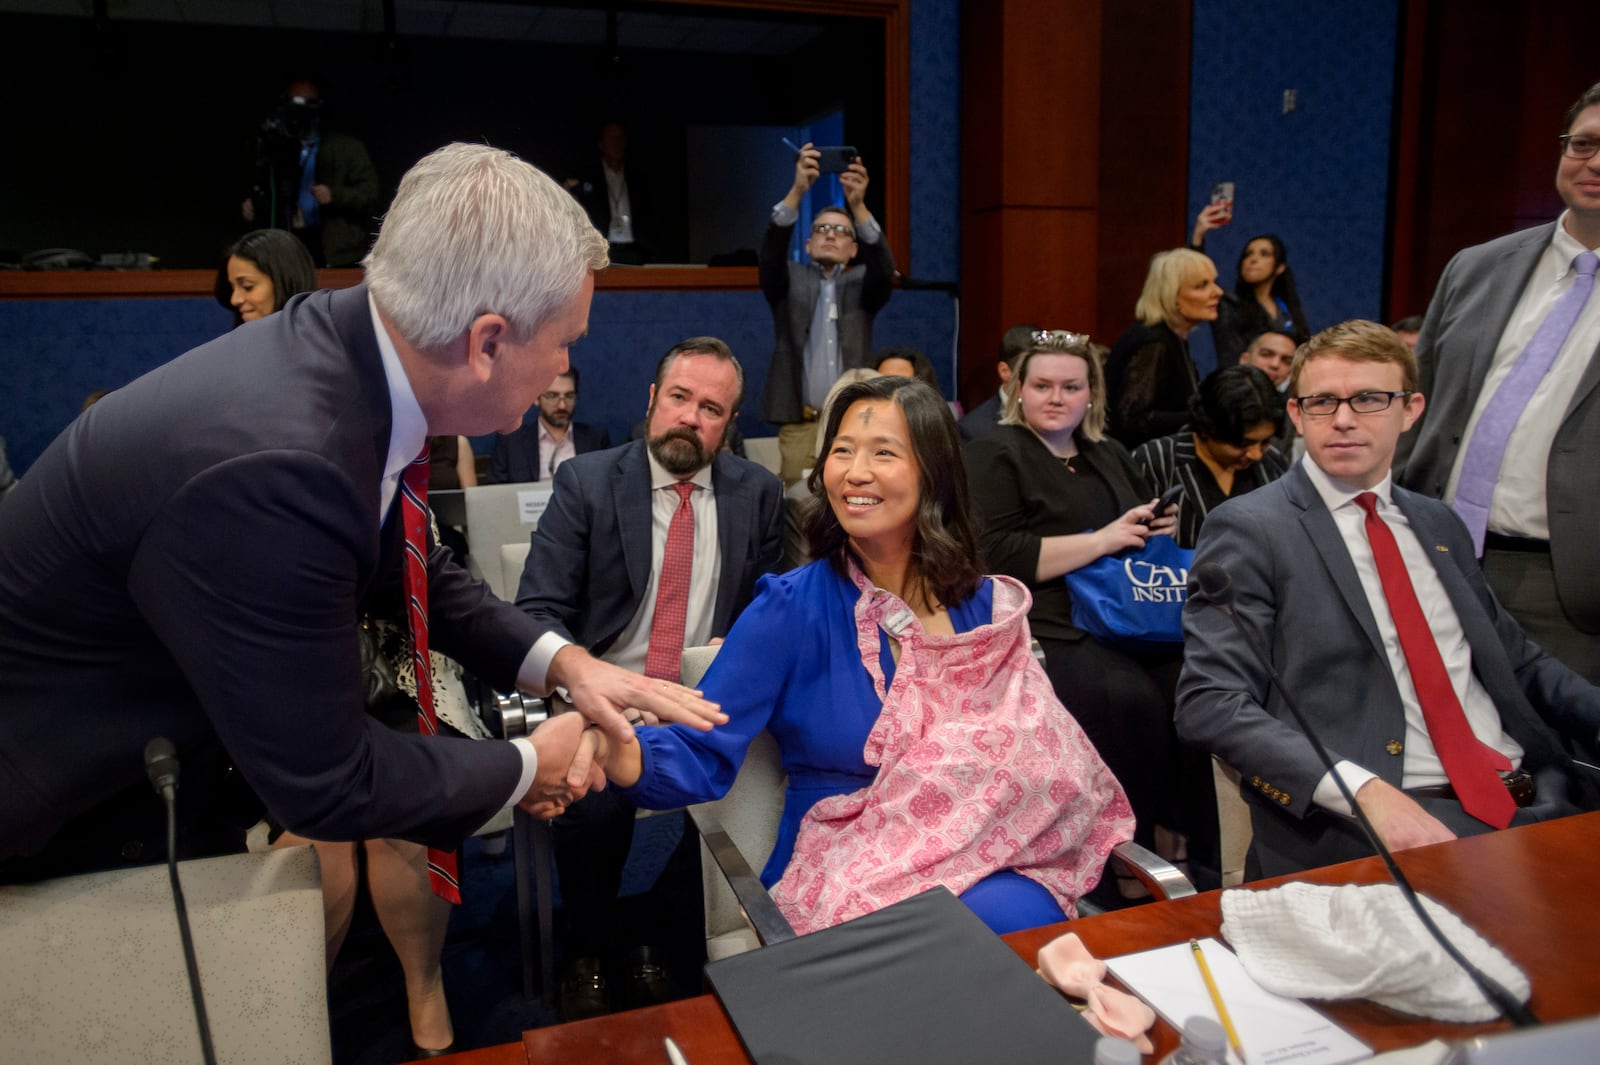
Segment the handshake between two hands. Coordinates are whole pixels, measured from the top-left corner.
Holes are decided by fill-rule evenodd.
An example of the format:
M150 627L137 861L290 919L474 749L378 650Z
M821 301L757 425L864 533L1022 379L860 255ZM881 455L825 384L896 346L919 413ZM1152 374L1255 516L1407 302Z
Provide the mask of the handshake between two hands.
M535 780L517 805L531 815L543 819L553 818L591 790L602 790L609 779L630 785L639 775L639 756L633 727L678 722L705 731L728 720L716 704L705 701L697 691L672 682L646 677L595 658L576 645L563 648L550 664L548 684L566 689L576 712L557 714L538 727L530 737L538 756Z

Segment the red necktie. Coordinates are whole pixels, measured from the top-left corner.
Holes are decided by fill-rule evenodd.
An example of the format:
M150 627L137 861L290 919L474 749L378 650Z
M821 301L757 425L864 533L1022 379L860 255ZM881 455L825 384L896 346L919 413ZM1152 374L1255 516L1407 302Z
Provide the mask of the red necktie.
M412 639L412 650L417 692L419 730L426 735L437 735L437 730L428 646L428 621L427 536L429 522L426 502L429 477L429 449L425 444L420 454L406 467L401 480L401 508L405 534L405 559L404 572L408 621ZM461 902L455 853L429 848L427 854L430 886L437 895L453 903Z
M679 481L672 486L681 497L669 523L647 653L645 672L649 677L676 681L680 675L690 583L693 565L695 522L690 497L694 487L693 482Z
M1448 777L1465 812L1496 828L1506 828L1510 823L1517 807L1497 772L1512 768L1504 755L1479 741L1472 731L1448 675L1433 634L1414 591L1393 532L1376 512L1377 497L1369 491L1354 497L1357 504L1366 512L1365 527L1385 594L1424 717L1424 721Z

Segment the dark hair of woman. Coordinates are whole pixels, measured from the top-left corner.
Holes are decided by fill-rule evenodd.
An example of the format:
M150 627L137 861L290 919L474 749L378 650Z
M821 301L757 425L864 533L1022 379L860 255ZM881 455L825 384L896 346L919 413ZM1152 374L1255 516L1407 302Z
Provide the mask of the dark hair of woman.
M244 234L224 251L214 280L214 296L219 304L237 314L230 301L232 291L227 272L228 259L236 257L251 262L272 282L275 310L281 310L292 296L317 289L318 285L315 263L305 245L289 231L273 229L257 229Z
M1263 422L1272 422L1276 436L1283 432L1286 413L1284 399L1264 372L1252 366L1236 364L1212 372L1201 382L1198 392L1190 401L1189 425L1198 435L1235 445L1242 445L1247 432Z
M906 346L891 346L879 350L874 357L874 368L882 372L882 364L889 359L900 359L910 363L914 367L913 377L938 391L939 385L936 371L931 361L917 348Z
M1286 249L1281 239L1276 234L1259 234L1246 241L1239 257L1234 294L1239 304L1239 325L1237 331L1239 336L1250 336L1274 325L1258 301L1254 285L1245 281L1239 272L1253 242L1263 240L1270 242L1275 263L1284 268L1272 281L1270 295L1285 305L1291 325L1287 333L1298 343L1304 343L1310 335L1292 270L1288 263Z
M856 402L864 400L890 400L899 407L907 423L913 455L919 470L919 496L913 554L917 577L936 601L948 605L965 600L977 590L982 578L982 568L969 498L960 434L948 405L935 390L915 379L881 376L849 385L839 392L830 410L821 453L807 483L812 493L802 520L811 558L826 558L840 575L846 572L847 537L828 502L824 478L829 453L843 417Z

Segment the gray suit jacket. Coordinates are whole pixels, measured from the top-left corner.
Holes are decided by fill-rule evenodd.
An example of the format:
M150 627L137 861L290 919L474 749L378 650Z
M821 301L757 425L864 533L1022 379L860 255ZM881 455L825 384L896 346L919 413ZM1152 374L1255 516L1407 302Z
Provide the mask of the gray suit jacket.
M759 256L759 281L774 316L775 346L765 385L761 414L766 421L782 425L802 422L805 347L821 285L821 275L817 266L789 261L787 254L793 226L768 225ZM845 269L836 284L839 309L838 334L841 371L864 366L871 351L872 319L891 297L895 263L884 235L876 243L860 242L856 264Z
M517 605L533 617L542 629L557 631L596 654L603 654L626 628L644 598L650 576L652 520L649 465L644 441L635 441L613 449L576 456L557 468L553 497L531 537L531 548L517 595ZM721 451L712 466L721 568L712 625L713 636L723 636L750 599L758 576L778 570L782 548L782 486L775 476L756 464Z
M1214 509L1201 531L1194 563L1220 563L1231 575L1237 613L1262 637L1275 667L1335 759L1349 759L1399 788L1402 776L1405 724L1400 695L1357 573L1331 514L1298 464L1284 478ZM1311 801L1325 768L1224 612L1191 601L1184 613L1186 655L1177 691L1176 725L1181 739L1218 755L1239 770L1252 811L1255 856L1264 875L1275 875L1371 853L1356 823L1328 814ZM1425 545L1472 647L1473 670L1499 709L1505 729L1525 750L1524 768L1568 767L1558 730L1594 746L1600 728L1600 692L1533 644L1487 588L1463 525L1443 503L1396 488L1393 498Z
M1555 222L1460 251L1447 266L1427 314L1417 348L1427 405L1422 421L1404 439L1395 465L1402 470L1398 484L1441 499L1501 336L1554 230ZM1592 540L1600 521L1600 464L1592 459L1600 443L1600 353L1592 354L1577 390L1569 400L1547 462L1547 486L1551 553L1558 593L1567 618L1583 632L1600 632L1600 567L1592 562Z

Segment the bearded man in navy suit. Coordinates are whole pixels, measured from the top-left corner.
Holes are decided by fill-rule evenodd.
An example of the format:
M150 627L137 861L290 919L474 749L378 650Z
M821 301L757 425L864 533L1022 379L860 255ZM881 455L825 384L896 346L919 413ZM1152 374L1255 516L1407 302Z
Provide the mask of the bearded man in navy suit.
M549 632L543 642L575 641L610 663L658 677L676 677L680 648L720 640L752 597L756 579L779 568L782 550L782 488L771 472L722 448L743 394L743 370L723 340L698 336L674 345L660 361L649 395L646 437L615 449L578 456L557 468L553 497L535 530L516 603ZM561 1004L564 1020L593 1014L605 1004L597 994L603 957L615 950L615 901L632 836L635 807L610 791L586 796L553 824L557 860L571 924L572 974L564 984ZM663 622L658 609L670 530L684 484L693 516L692 560L681 639L656 658ZM654 992L647 988L628 1004L641 1006Z

